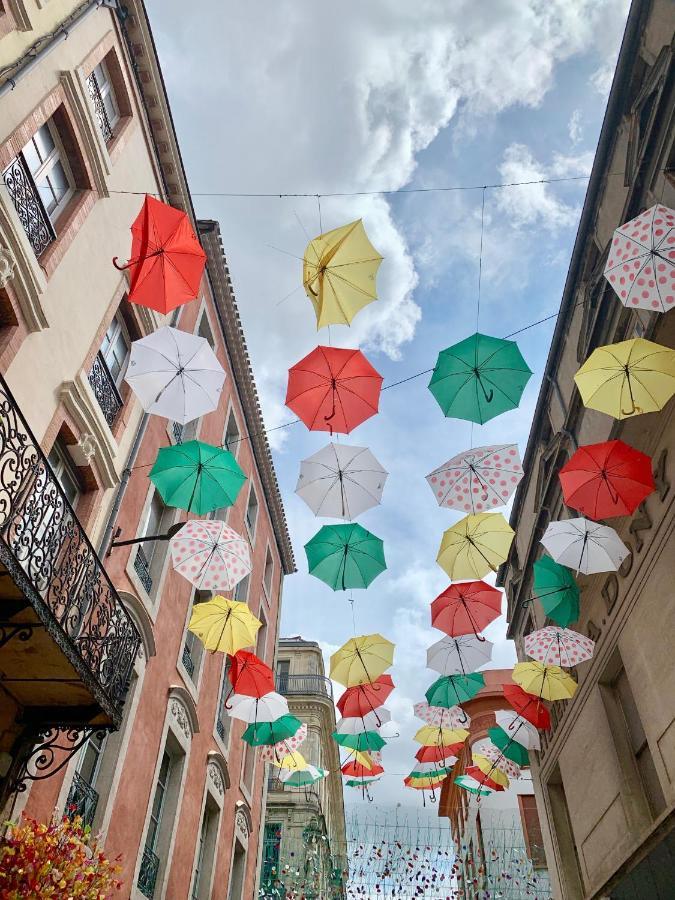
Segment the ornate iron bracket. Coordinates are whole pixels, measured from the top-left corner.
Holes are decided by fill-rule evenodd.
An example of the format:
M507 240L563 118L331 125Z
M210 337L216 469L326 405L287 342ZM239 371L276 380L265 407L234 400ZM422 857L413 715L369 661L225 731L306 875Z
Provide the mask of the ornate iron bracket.
M23 749L16 761L18 769L12 783L12 790L22 793L28 788L28 782L44 780L56 774L63 769L86 742L95 734L102 738L109 729L100 726L66 727L53 726L38 732L32 731L27 733L23 742Z
M0 648L9 642L14 636L20 641L25 643L31 639L35 628L43 627L41 623L22 623L0 622Z

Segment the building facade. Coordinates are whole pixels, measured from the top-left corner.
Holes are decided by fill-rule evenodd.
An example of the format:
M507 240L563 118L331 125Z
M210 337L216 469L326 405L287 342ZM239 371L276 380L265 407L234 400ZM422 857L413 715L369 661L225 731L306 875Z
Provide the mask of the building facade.
M300 886L300 896L324 900L344 898L347 877L345 815L339 749L331 734L337 728L331 681L325 675L322 652L318 644L298 636L279 640L276 673L277 691L287 698L291 713L308 725L308 735L299 750L309 764L329 770L328 776L309 788L288 788L278 778L278 768L270 766L265 816L264 844L260 882L264 897L286 896L279 889Z
M449 818L454 842L457 885L456 892L457 900L478 900L487 896L502 897L506 900L521 900L526 897L549 900L550 887L531 775L528 769L523 769L521 779L511 781L507 790L482 797L479 802L466 791L455 784L452 775L443 781L438 816ZM494 713L498 710L511 709L503 694L503 685L512 683L511 670L485 670L485 687L471 700L461 705L471 718L468 737L454 771L461 774L471 762L471 749L474 743L488 736L488 729L497 725Z
M0 626L0 790L5 819L24 810L42 821L65 810L78 811L102 838L109 856L121 854L125 897L247 899L255 895L266 767L241 739L243 725L222 714L226 677L222 654L206 654L187 629L193 603L206 599L172 569L165 539L116 546L116 542L164 534L187 515L165 505L147 477L159 447L193 438L230 448L248 478L234 506L215 513L250 541L253 571L234 591L262 621L255 651L273 666L284 573L294 571L293 555L217 222L196 220L144 3L15 0L0 3L0 545L0 595L5 611ZM126 300L127 277L111 264L112 256L128 257L131 225L147 192L187 212L208 256L199 296L167 318ZM124 381L130 343L166 323L208 340L227 374L218 409L184 426L145 414Z
M525 476L516 493L511 522L517 534L509 558L499 576L507 592L509 627L522 660L522 637L545 622L539 603L530 604L533 562L542 554L540 539L549 522L576 514L563 506L558 471L578 446L618 438L652 456L656 489L632 516L610 521L631 552L617 572L577 577L581 590L581 619L574 627L596 640L595 657L577 668L579 687L572 701L552 706L552 730L543 736L541 753L533 754L532 770L554 896L558 898L657 898L675 895L675 869L672 828L675 823L675 672L671 640L675 629L675 595L672 590L675 550L675 404L671 401L661 412L618 421L584 407L573 381L574 373L596 347L639 336L675 348L675 318L623 307L602 275L614 229L659 202L675 208L675 69L673 65L674 5L666 0L636 0L632 5L612 87L525 458Z

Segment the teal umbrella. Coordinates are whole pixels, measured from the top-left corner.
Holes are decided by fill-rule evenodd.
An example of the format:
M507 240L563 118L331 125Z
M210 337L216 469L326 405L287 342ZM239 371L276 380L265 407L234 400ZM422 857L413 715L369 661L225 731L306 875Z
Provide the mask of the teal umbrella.
M356 734L343 734L335 731L332 736L339 745L354 750L362 752L367 751L379 751L387 742L376 732L370 731L367 731Z
M580 613L580 591L571 570L553 560L550 556L544 555L534 563L533 569L534 575L534 583L533 592L540 601L547 616L559 625L565 627L578 620Z
M447 709L472 699L485 685L483 673L472 673L467 675L456 675L444 676L436 680L426 692L425 696L430 706L442 707Z
M335 591L356 588L366 588L386 567L382 540L357 524L324 525L305 546L308 563L309 572L326 583Z
M298 787L311 785L328 775L328 771L321 768L309 765L304 769L291 771L283 768L280 773L279 778L285 785Z
M204 515L216 509L233 505L246 478L234 457L228 450L194 440L185 443L160 448L154 465L149 476L166 504L200 515Z
M428 387L436 399L446 417L459 418L482 424L504 412L518 407L524 389L532 373L515 342L496 338L478 333L442 351L439 355Z
M504 756L511 760L520 766L529 766L529 754L527 749L516 740L514 736L509 736L503 728L497 726L488 729L488 735L493 744L500 749Z
M251 746L272 745L290 738L294 736L302 726L301 721L292 715L286 714L271 722L260 722L252 723L247 727L242 736Z

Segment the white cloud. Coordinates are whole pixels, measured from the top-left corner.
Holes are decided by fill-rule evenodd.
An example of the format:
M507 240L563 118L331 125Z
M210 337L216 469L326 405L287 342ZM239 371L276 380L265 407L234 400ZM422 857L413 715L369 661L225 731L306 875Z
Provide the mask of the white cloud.
M568 134L573 145L579 143L583 135L582 120L582 111L578 108L573 111L568 123Z

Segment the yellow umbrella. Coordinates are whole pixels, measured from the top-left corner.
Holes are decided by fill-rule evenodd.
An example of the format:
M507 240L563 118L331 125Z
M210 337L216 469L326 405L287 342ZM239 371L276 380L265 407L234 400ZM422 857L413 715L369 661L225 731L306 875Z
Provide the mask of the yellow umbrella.
M330 665L330 677L347 687L373 682L391 666L393 661L394 644L377 633L355 637L349 640L335 653L331 656Z
M303 282L306 292L314 307L317 319L317 329L332 324L349 324L360 309L376 299L375 277L382 258L369 241L361 219L320 235L311 241L306 248L303 264Z
M279 760L273 759L269 760L277 767L285 769L293 769L304 770L307 765L306 760L300 752L294 751L293 753L287 754Z
M524 691L549 701L570 699L577 690L578 684L570 675L558 666L544 664L534 661L518 663L514 668L512 676L514 682L522 687Z
M251 612L246 604L217 595L209 601L197 604L194 608L188 627L202 642L207 649L214 652L218 651L233 655L239 650L254 645L257 631L261 627L261 623Z
M500 770L486 757L480 754L473 754L472 757L474 762L483 773L498 785L508 788L510 782L508 776Z
M515 533L501 513L481 513L468 515L444 532L437 558L438 563L453 581L479 579L483 577L491 571L496 571L498 566L506 560Z
M675 350L640 338L636 338L596 349L577 372L574 378L585 406L605 413L617 419L623 419L634 415L661 410L675 392Z
M464 729L452 729L442 728L435 726L426 725L421 727L415 734L413 739L420 744L424 746L449 746L457 743L464 742L469 735L468 731Z

